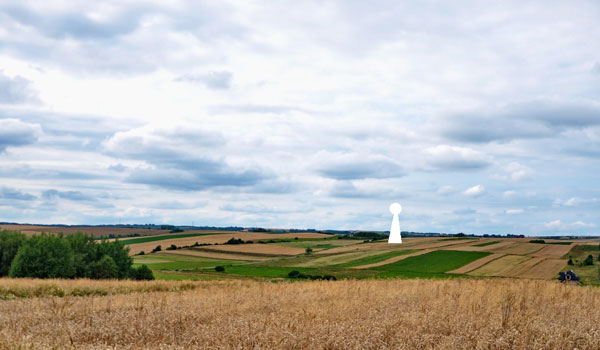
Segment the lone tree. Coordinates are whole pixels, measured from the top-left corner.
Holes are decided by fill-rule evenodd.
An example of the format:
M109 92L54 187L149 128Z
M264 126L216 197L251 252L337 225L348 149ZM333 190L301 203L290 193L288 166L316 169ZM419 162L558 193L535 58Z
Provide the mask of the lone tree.
M308 255L312 254L313 250L311 247L307 247L305 251L307 255Z

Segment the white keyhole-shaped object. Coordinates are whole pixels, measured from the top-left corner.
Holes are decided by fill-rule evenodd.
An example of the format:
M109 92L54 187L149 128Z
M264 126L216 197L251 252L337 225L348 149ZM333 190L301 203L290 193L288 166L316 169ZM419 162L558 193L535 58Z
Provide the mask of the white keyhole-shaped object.
M388 243L402 243L399 219L398 218L398 214L402 212L402 206L398 203L394 203L390 205L389 209L393 216Z

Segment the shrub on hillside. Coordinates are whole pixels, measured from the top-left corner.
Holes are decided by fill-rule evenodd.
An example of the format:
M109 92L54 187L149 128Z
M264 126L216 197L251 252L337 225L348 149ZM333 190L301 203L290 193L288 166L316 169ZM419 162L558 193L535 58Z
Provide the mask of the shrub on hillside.
M583 266L587 266L594 265L593 258L593 256L592 255L588 255L584 261L582 263Z
M177 248L177 246L173 244L171 245L170 246L165 249L167 250L176 250Z
M226 269L222 266L215 266L215 271L218 272L224 272L225 270Z
M138 280L154 280L155 278L151 269L146 265L142 265L137 268L132 268L130 273L130 277L133 279Z
M25 235L18 232L4 231L0 231L0 277L5 276L9 274L10 267L12 262L25 238Z
M161 251L162 249L161 245L156 246L154 249L153 249L151 253L153 253Z
M545 240L541 239L533 239L535 240L530 240L529 243L532 243L545 244Z
M95 279L116 279L119 274L119 270L114 260L109 255L104 255L101 259L95 262L90 265L90 278Z

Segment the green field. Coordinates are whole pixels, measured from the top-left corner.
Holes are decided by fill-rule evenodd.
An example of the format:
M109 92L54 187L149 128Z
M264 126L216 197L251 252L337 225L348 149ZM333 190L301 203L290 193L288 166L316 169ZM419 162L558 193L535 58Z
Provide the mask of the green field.
M126 245L144 243L163 240L183 238L201 236L220 234L218 233L214 233L197 233L179 234L175 234L156 236L152 236L130 239L120 241Z
M450 250L438 250L422 255L411 257L391 264L374 267L371 269L383 271L378 277L417 277L428 278L437 277L448 278L450 275L444 273L458 268L490 254L486 252L454 251Z
M337 268L346 268L364 265L381 262L396 256L410 254L419 250L402 250L400 251L394 251L378 255L370 256L351 261L347 263L337 264L338 265L333 265L330 267Z
M162 254L153 254L151 255L138 256L134 257L134 267L144 264L148 265L152 270L163 271L167 270L174 271L186 271L201 272L219 265L224 266L247 263L243 261L227 260L221 260L189 256Z
M492 245L500 243L500 241L493 241L491 242L487 242L479 244L473 245L473 247L483 247Z

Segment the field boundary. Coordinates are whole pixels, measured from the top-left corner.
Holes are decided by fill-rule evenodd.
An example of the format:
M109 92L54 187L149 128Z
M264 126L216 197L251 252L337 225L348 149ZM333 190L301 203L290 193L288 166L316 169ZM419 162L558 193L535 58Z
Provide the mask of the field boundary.
M445 272L452 274L465 274L483 266L495 260L505 256L505 254L497 253L492 254L472 262L457 269L451 271Z
M364 265L349 268L352 269L365 269L386 265L400 261L410 257L421 255L428 253L433 251L433 249L425 249L412 253L398 256L376 263L375 263Z

